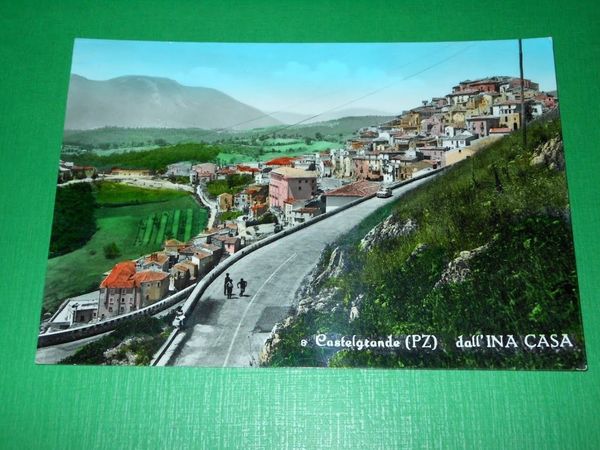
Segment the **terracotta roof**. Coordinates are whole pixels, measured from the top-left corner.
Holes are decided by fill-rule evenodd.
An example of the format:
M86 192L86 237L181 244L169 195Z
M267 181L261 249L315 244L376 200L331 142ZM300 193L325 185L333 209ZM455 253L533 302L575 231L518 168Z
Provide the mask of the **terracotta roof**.
M173 266L173 268L182 271L189 271L190 269L190 267L182 262L183 263L178 263Z
M169 260L169 256L164 253L152 253L152 254L145 258L144 260L144 264L148 264L152 262L158 262L159 264L163 264Z
M191 261L187 260L180 263L178 263L188 267L191 270L195 272L197 268L197 265Z
M144 271L134 274L133 278L138 288L142 282L143 283L155 281L159 281L163 280L169 276L169 274L164 272L154 271Z
M211 254L203 251L199 251L194 253L194 255L199 259L203 259L208 258L212 256Z
M135 262L131 261L126 261L115 265L113 269L110 273L102 282L100 286L102 288L130 288L139 287L141 283L152 281L159 281L164 279L169 276L167 273L158 271L144 271L136 273L135 270Z
M269 161L265 163L265 165L274 166L284 166L291 165L296 159L297 158L287 157L279 157L281 158L276 158Z
M256 204L254 205L253 205L249 208L253 211L258 211L258 210L266 207L266 205L264 204Z
M237 165L237 170L241 172L248 172L255 173L259 171L259 169L257 168L252 167L243 165Z
M125 261L115 265L108 276L101 282L100 287L103 288L134 288L134 281L130 278L136 274L136 266L134 261Z
M248 187L243 191L249 194L260 192L263 188L260 186L253 185Z
M510 133L512 129L504 127L499 127L501 128L490 128L489 132L492 133Z
M217 173L227 175L229 175L237 173L237 170L230 168L225 167L227 168L218 169Z
M176 246L184 245L186 244L182 242L177 240L178 239L168 239L170 240L166 240L164 245L169 247Z
M279 167L271 172L284 176L286 178L316 178L318 174L314 171L310 171L289 167Z
M353 183L349 184L325 193L324 196L341 196L364 197L373 194L379 189L380 184L379 182L363 181L358 181Z
M195 246L189 246L179 250L179 253L184 254L192 254L199 250L199 248Z
M223 240L225 244L235 244L239 242L240 241L238 237L227 237Z

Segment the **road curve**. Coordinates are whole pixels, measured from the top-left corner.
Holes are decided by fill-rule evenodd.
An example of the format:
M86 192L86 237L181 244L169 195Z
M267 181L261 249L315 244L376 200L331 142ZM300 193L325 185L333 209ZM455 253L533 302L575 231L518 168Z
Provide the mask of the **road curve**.
M292 305L295 293L303 279L315 265L324 247L349 230L378 208L433 178L427 177L402 186L396 189L392 198L385 199L373 198L287 236L255 251L236 262L227 270L236 284L241 277L248 281L245 297L239 297L237 288L233 298L228 301L223 293L224 274L207 288L188 319L188 324L165 357L168 365L214 367L247 367L256 365L259 353L274 325L286 317Z

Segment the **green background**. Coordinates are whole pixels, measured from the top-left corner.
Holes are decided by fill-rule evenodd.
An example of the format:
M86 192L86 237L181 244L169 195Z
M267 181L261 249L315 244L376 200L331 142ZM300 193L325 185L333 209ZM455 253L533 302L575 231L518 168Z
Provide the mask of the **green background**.
M1 197L0 232L1 265L0 286L0 446L4 448L141 448L503 448L597 448L600 444L600 314L596 286L600 279L599 194L598 122L600 51L600 13L591 1L371 1L238 1L210 2L104 1L9 1L0 2L0 193ZM157 368L134 368L37 366L33 363L50 232L57 164L59 156L73 39L77 37L152 40L250 42L307 42L465 40L553 36L562 116L589 370L585 372L431 371Z

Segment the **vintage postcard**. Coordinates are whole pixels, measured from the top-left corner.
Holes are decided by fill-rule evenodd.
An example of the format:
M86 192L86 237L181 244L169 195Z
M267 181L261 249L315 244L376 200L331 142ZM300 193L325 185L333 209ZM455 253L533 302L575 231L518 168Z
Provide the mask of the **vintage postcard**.
M558 95L551 38L492 41L424 43L262 44L156 42L77 39L74 45L61 155L57 170L56 199L36 361L44 364L151 365L214 367L429 368L450 369L582 370L587 367L577 280Z

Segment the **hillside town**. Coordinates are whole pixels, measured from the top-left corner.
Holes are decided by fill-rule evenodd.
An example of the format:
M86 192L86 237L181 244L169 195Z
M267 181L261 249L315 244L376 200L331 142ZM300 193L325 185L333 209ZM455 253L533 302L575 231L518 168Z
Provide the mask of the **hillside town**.
M361 129L340 148L298 156L283 156L266 161L220 166L211 162L199 164L184 161L169 165L162 177L165 181L186 179L199 200L211 211L207 229L187 242L167 238L161 250L132 260L121 261L105 274L95 293L67 299L48 322L45 329L50 331L104 320L132 312L156 303L196 283L221 261L248 245L283 229L298 226L319 215L332 211L358 199L373 195L383 185L391 185L458 163L489 143L520 128L523 122L533 120L558 107L558 99L555 92L541 92L537 83L508 76L492 76L482 79L461 81L446 95L432 98L386 122ZM99 177L127 182L156 178L148 169L113 168L108 174L98 174L94 167L79 167L70 162L60 161L58 184ZM232 191L211 196L206 188L213 182L241 175L249 182Z

